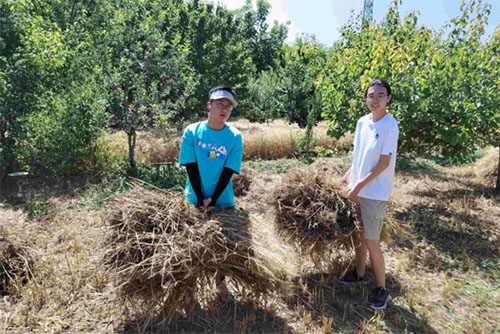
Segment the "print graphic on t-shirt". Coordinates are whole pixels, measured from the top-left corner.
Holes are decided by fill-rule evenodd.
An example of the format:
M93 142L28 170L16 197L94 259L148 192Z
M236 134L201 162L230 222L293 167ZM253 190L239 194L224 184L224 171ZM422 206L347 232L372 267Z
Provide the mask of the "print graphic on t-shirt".
M207 155L210 159L219 159L223 160L225 159L227 154L227 150L225 146L224 145L218 146L215 144L207 143L203 143L199 138L197 141L197 146L198 146L205 150L208 150Z

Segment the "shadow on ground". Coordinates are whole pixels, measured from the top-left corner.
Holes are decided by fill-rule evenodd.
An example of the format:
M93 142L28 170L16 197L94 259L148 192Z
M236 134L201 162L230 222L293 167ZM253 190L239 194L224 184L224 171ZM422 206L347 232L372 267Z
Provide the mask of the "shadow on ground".
M66 176L64 177L28 177L9 187L9 189L2 189L0 196L0 201L12 206L17 207L24 205L26 202L34 200L44 200L50 197L68 198L76 196L79 190L83 189L90 184L96 184L102 180L96 176Z
M437 334L437 331L430 326L426 318L413 313L406 308L389 302L386 311L373 311L368 306L372 286L343 286L338 283L331 273L318 273L302 277L302 284L305 289L289 301L289 307L293 309L301 308L305 311L311 313L313 321L318 322L322 326L324 319L333 318L332 327L335 331L351 330L364 333L375 327L379 330L387 330L391 333L407 333L411 332L418 333ZM401 286L393 276L388 275L386 279L387 288L392 299L403 295Z
M412 233L420 240L425 240L441 252L448 255L452 259L463 259L468 256L477 262L487 259L494 259L500 256L500 227L487 208L483 208L475 201L480 198L491 200L495 203L499 203L500 197L493 189L488 188L483 185L469 182L463 180L458 182L461 186L445 191L438 191L429 189L413 192L422 199L404 209L392 214L397 221L411 223ZM462 206L458 211L456 208Z
M157 333L186 333L184 334L193 333L294 333L293 329L286 323L284 319L279 318L274 312L262 309L249 302L236 302L232 298L225 302L218 300L216 305L212 305L210 310L203 309L198 305L188 312L188 315L168 322L163 318L159 317L152 319L142 319L126 324L122 334Z
M468 215L454 213L445 208L435 207L422 204L414 204L405 211L396 214L396 219L404 221L410 219L409 217L419 217L419 219L413 221L413 232L420 240L424 239L435 246L439 251L446 254L453 259L463 259L465 255L479 262L486 259L496 259L500 254L500 250L498 242L491 238L491 230L482 228L482 225L489 225L489 222L482 221ZM467 229L460 227L463 224L467 225Z

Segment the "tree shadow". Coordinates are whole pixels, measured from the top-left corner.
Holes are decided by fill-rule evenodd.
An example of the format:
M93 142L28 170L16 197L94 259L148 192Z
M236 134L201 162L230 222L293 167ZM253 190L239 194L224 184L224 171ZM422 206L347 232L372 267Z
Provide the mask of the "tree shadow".
M432 180L436 181L445 182L452 181L453 177L447 175L433 166L428 163L424 161L418 161L413 159L401 157L398 157L396 164L396 173L401 176L410 176L414 178L424 176L428 177Z
M0 201L6 204L16 208L22 207L26 203L35 199L43 201L50 197L65 198L70 198L75 197L80 190L85 188L90 184L95 184L101 182L101 177L89 175L77 175L71 176L58 177L52 176L36 177L30 176L18 181L14 184L9 186L8 190L3 189L0 193Z
M491 238L491 230L487 228L491 225L490 222L484 221L468 214L454 212L448 208L439 204L433 205L419 203L411 206L404 210L394 214L395 218L400 221L410 221L412 225L414 235L420 240L425 240L433 245L441 252L447 254L450 258L455 259L463 258L466 255L476 261L480 262L486 259L494 259L498 257L500 253L499 243Z
M332 273L316 273L302 277L302 288L294 297L289 300L289 307L293 309L301 308L306 312L310 312L314 321L321 323L329 318L333 318L333 326L335 330L358 331L364 325L371 323L376 324L378 319L382 319L384 324L378 325L386 328L391 333L406 333L410 332L419 333L437 334L436 330L431 327L427 319L414 313L408 309L390 302L385 311L374 311L368 307L372 287L364 286L344 286L339 284ZM386 283L391 299L405 296L400 284L392 275L387 275Z
M294 333L293 329L281 318L273 311L264 309L257 306L251 302L245 301L235 301L232 297L225 302L221 302L219 298L208 309L204 309L198 304L183 317L168 321L161 317L150 319L140 319L125 324L122 334L157 333L183 333L187 334L192 333Z
M467 197L482 197L493 200L498 203L500 203L500 194L495 192L495 189L480 183L473 182L470 180L461 178L463 179L454 180L459 184L464 187L449 190L445 192L438 192L432 189L430 190L416 190L411 193L421 197L450 199L456 198Z

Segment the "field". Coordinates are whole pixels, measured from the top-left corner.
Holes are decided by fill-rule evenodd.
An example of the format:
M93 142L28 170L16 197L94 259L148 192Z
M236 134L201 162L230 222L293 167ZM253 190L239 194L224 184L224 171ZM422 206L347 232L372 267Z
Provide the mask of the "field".
M106 229L104 221L113 197L126 190L121 179L84 177L33 181L18 193L0 201L0 232L15 246L26 251L21 259L32 259L28 275L11 281L5 288L0 287L0 333L337 333L489 333L500 333L500 196L493 191L498 152L492 149L486 152L484 158L471 165L445 167L425 159L400 158L397 166L395 186L386 222L392 227L391 240L382 245L386 258L388 290L392 298L386 312L373 312L366 306L370 287L342 287L335 282L340 273L314 267L308 256L295 256L296 264L300 270L302 283L308 289L291 297L276 295L266 300L249 299L235 290L233 299L222 301L210 311L198 307L190 315L167 322L155 317L137 318L129 316L135 305L122 302L117 293L111 276L100 265L105 247ZM317 157L313 161L296 158L296 144L301 132L281 122L262 126L239 120L236 125L242 130L245 142L244 168L251 181L250 190L246 195L237 198L237 205L251 212L268 217L271 225L271 204L267 202L268 194L291 169L305 167L337 178L350 164L345 151L349 146L349 136L337 142L326 137L324 124L316 129L318 151L330 150L330 157ZM160 136L144 134L138 139L138 159L145 163L175 159L176 143L166 144ZM115 135L107 143L107 148L119 153L124 152L122 136ZM0 251L7 242L0 238Z

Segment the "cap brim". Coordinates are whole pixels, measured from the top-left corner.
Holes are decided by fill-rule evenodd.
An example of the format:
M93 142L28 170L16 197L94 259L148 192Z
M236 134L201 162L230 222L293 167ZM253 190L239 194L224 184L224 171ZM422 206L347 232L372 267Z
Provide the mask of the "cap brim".
M233 95L228 91L224 90L220 90L213 92L210 96L210 100L224 99L224 98L229 100L233 106L234 107L236 108L238 105L237 101L235 100Z

